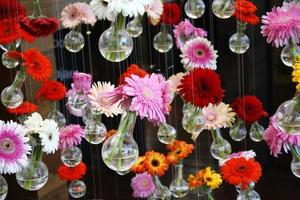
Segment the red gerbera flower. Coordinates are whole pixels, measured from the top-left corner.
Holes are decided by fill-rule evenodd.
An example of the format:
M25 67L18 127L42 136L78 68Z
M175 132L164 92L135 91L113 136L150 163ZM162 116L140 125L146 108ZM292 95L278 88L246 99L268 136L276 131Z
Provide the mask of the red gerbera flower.
M186 102L189 102L196 106L201 107L207 106L209 103L216 104L222 101L222 99L224 96L224 91L221 87L221 82L218 74L212 70L199 68L193 70L188 73L190 74L185 75L181 81L181 84L177 87L179 88L179 92L183 97Z
M257 7L251 2L247 0L236 0L235 3L235 11L234 15L237 19L238 20L242 22L248 23L254 25L258 24L260 20L259 19L259 18L255 13L257 9Z
M32 35L36 37L45 37L51 34L53 34L58 30L59 20L55 17L48 18L46 17L41 17L33 19L30 19L26 17L24 17L20 22L22 28L26 31Z
M39 101L41 97L43 97L48 100L53 101L58 101L64 98L66 94L66 87L61 83L57 81L47 80L48 81L44 81L42 85L38 91L36 97L37 100Z
M26 73L31 76L34 80L38 81L42 81L46 80L50 77L52 70L51 63L50 59L41 53L38 49L34 48L26 51L22 54L22 57L24 61L22 65L26 68Z
M257 121L262 117L269 115L264 111L262 103L256 96L253 96L247 95L242 98L241 97L237 97L235 101L231 105L234 110L237 114L239 118L243 120L247 123L252 123Z
M243 157L238 157L240 158L233 158L225 162L225 164L221 166L221 171L223 179L229 183L236 186L241 184L242 189L245 190L251 182L257 182L261 176L262 172L262 169L259 163L257 162L252 158L248 160L247 159Z
M170 3L168 2L163 4L163 13L161 17L161 23L173 25L175 25L179 23L181 18L181 13L180 8L178 4L173 2L174 3Z
M121 76L120 76L118 81L119 85L125 84L126 82L125 83L125 78L129 77L133 74L139 76L139 77L143 77L147 74L149 74L146 71L140 68L139 67L139 66L135 64L131 64L126 70L126 71L121 74Z
M25 16L25 11L24 7L19 1L15 0L0 0L0 8L1 10L0 15L0 19L5 19L9 18L14 19L19 19Z
M62 165L59 167L57 172L60 179L67 181L71 181L80 179L86 174L87 168L85 163L82 162L80 163L74 167L68 167L64 165Z
M38 109L38 107L34 104L30 102L26 101L24 101L19 107L12 109L8 108L7 110L10 114L21 115L30 114L37 111Z

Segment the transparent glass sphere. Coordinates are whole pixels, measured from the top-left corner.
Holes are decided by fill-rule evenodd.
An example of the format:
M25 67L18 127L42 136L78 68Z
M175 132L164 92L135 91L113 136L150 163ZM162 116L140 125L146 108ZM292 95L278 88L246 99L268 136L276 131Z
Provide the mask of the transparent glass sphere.
M55 110L51 110L47 117L49 119L51 119L55 121L58 124L58 128L59 126L60 128L65 126L66 124L66 118L63 113L62 114L59 110L53 109Z
M169 188L173 196L177 198L181 198L185 197L188 193L189 191L189 187L186 181L183 179L178 180L174 179L170 184Z
M7 51L12 50L16 50L19 46L20 48L21 40L19 39L17 40L16 40L13 42L9 44L1 44L0 47L2 50Z
M201 17L204 14L205 10L205 5L203 1L204 0L189 0L185 3L184 10L185 12L188 17L192 19L196 19Z
M6 198L8 191L8 186L7 182L1 174L0 176L0 200L4 200Z
M261 142L263 140L263 136L265 131L265 128L261 125L258 123L256 122L252 124L250 130L249 135L251 140L255 142Z
M200 133L203 129L205 123L205 119L203 117L201 113L196 114L194 115L191 113L187 114L185 114L182 119L182 125L184 129L185 130L189 133L193 134L196 133Z
M156 34L153 40L153 45L156 50L161 53L165 53L172 49L173 45L173 40L172 35L166 32L160 32Z
M70 183L68 187L68 191L71 197L72 196L74 198L80 198L84 196L86 192L86 185L83 181L79 180L75 180Z
M98 45L101 55L107 60L113 62L119 62L124 60L128 58L131 53L133 49L133 40L125 29L123 29L116 31L114 27L113 26L108 29L102 33L99 39Z
M24 96L21 90L22 89L11 87L13 86L8 86L2 91L1 96L1 101L4 106L11 109L16 108L22 104L23 102Z
M233 0L214 0L212 4L212 10L215 16L222 19L226 19L231 17L234 14L235 10L235 1Z
M141 21L138 19L134 19L130 21L129 21L126 26L126 29L128 33L131 37L135 38L139 37L142 33L143 31L143 27Z
M2 65L9 69L11 69L17 67L19 64L19 60L14 58L9 57L8 55L9 51L7 51L3 53L1 59Z
M66 148L62 150L61 155L61 160L63 163L65 165L69 167L74 167L78 165L81 162L82 158L82 154L81 149L75 146L67 148Z
M300 54L300 49L299 45L295 44L288 44L282 49L281 53L280 58L281 56L281 60L284 64L285 65L290 67L293 66L294 59L291 53L293 51L295 51L295 55L296 55Z
M95 121L91 121L89 122L88 122L84 130L85 130L85 138L89 143L94 144L99 144L103 142L106 138L107 133L107 129L105 125L103 123Z
M212 130L213 140L213 141L210 148L211 155L216 159L219 160L226 159L228 155L230 155L232 151L232 149L230 143L222 137L221 132L218 128L217 130Z
M19 185L23 188L30 191L34 191L38 190L43 187L46 183L48 179L48 169L44 162L40 161L30 161L29 163L18 172L16 174L16 179Z
M247 133L246 126L243 120L238 119L236 123L234 124L233 125L230 129L229 134L232 139L233 140L238 142L244 140L246 137Z
M158 139L161 143L165 144L169 144L173 142L176 138L177 134L176 133L176 129L172 126L166 123L164 123L160 125L158 131Z
M252 190L248 191L244 191L243 193L243 191L238 194L237 199L238 200L259 200L261 199L259 195L256 191Z
M247 35L243 33L236 33L232 35L229 40L229 47L231 51L237 54L242 54L246 52L249 48L250 47L250 43L249 39Z
M87 100L86 95L82 92L77 92L72 95L68 96L67 102L66 106L69 112L73 115L78 117L82 117L84 112L87 105Z
M72 30L66 35L65 36L64 41L64 45L67 50L73 53L79 52L85 46L84 39L83 35L79 32L74 30Z

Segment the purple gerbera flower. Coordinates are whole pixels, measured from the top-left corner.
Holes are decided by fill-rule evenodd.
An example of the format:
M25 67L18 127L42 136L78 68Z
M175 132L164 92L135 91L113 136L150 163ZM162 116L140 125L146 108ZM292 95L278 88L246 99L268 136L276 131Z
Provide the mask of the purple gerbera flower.
M146 172L145 172L141 174L138 174L134 177L132 178L131 182L131 186L133 190L133 197L138 198L147 198L151 196L155 191L155 185L151 176L151 175Z

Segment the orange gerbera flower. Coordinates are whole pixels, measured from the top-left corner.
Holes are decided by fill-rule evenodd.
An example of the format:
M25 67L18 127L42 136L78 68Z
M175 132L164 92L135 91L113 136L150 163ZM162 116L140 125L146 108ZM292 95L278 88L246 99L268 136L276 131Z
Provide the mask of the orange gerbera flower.
M190 174L188 178L188 184L190 189L194 189L194 188L202 186L204 184L203 179L204 178L201 178L196 175L197 176Z
M139 156L135 164L132 166L131 171L135 173L142 173L146 171L145 162L145 158L146 160L145 156Z
M167 158L162 154L158 152L150 151L151 152L146 152L145 157L146 157L145 164L146 168L148 173L152 175L156 175L160 176L164 175L165 171L167 171L169 167L169 163Z
M34 80L39 81L43 81L47 80L50 76L52 71L51 63L50 59L41 53L38 49L34 48L32 49L30 49L24 52L22 57L23 57L24 60L23 65L26 69L26 73L31 76Z
M119 76L118 84L121 85L126 83L125 80L126 78L131 76L132 74L136 75L140 77L144 77L147 73L148 74L145 70L141 69L138 65L134 64L131 64L126 70L126 71L122 73L120 77Z
M179 161L185 158L190 154L191 154L194 148L194 146L193 144L189 144L184 141L174 140L172 143L167 145L167 149L171 150L170 151L167 156L168 159L170 163L174 164L178 164Z
M258 15L257 17L255 13L257 9L257 8L253 3L247 0L236 0L235 3L236 8L235 11L234 15L237 19L238 20L242 22L248 23L254 25L258 24L259 22L260 21Z
M74 167L68 167L64 165L62 165L59 167L57 172L60 179L67 181L71 181L80 179L86 174L87 168L85 163L82 162L80 163Z
M30 114L37 111L38 109L38 107L34 104L27 101L24 101L19 107L12 109L8 108L7 110L10 114L21 115Z
M61 100L65 97L66 93L66 89L64 85L61 83L57 81L47 80L48 81L44 81L42 85L38 91L36 97L37 100L39 101L41 97L43 97L48 100L53 101L57 101Z
M243 190L245 190L251 182L257 182L261 176L262 174L262 169L259 163L257 162L252 158L248 160L247 159L243 157L238 157L240 158L233 158L225 162L221 167L221 171L223 179L229 183L233 185L241 185Z

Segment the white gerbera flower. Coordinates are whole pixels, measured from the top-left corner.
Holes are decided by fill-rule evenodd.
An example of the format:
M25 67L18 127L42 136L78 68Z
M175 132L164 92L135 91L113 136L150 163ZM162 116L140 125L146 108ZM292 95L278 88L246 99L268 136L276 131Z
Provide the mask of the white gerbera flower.
M43 119L41 115L39 113L35 112L36 113L32 113L32 115L28 117L26 121L24 121L25 128L28 133L40 133L43 123Z
M112 104L111 106L111 104L108 97L106 97L106 94L113 91L114 87L110 82L96 82L98 83L94 83L90 91L90 94L88 94L88 99L92 106L92 108L99 112L104 114L108 117L112 117L115 115L121 114L122 112L122 110L118 103Z
M143 15L145 11L145 6L146 6L151 3L152 3L152 0L111 0L110 4L109 2L109 7L111 11L118 14L118 13L122 13L123 16L136 17L139 15Z
M107 20L105 19L112 21L116 17L114 12L111 12L109 5L111 1L112 0L93 0L90 2L90 6L96 17L100 20Z
M43 148L42 151L48 154L54 153L58 148L59 144L59 131L58 124L53 120L45 119L47 120L44 120L41 133L39 134Z

